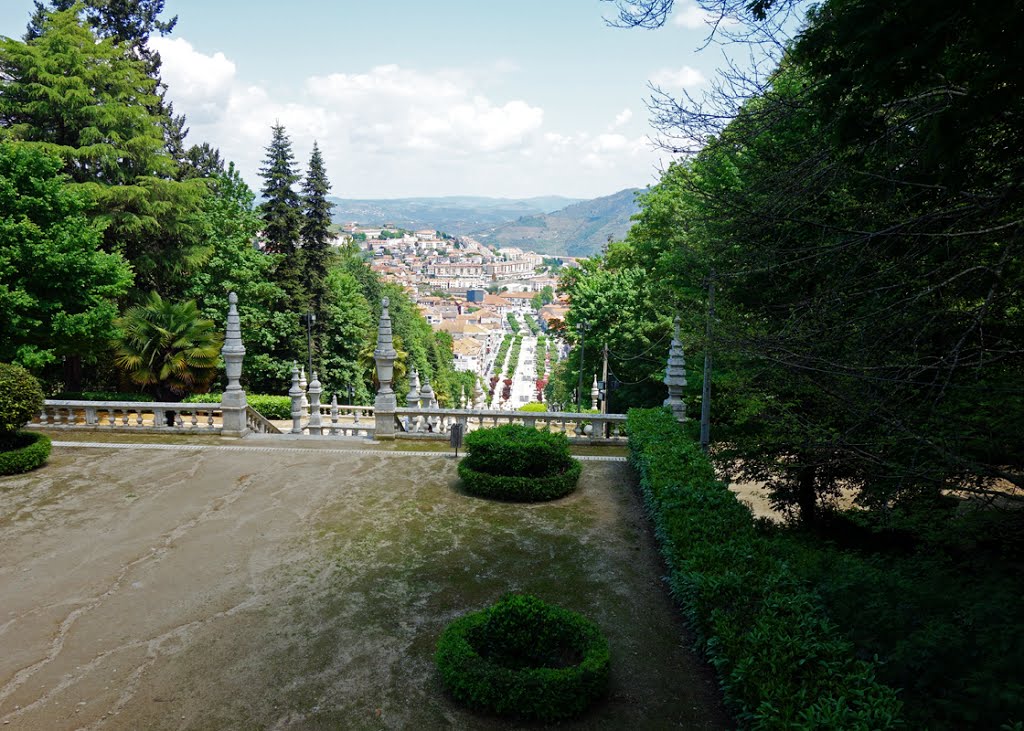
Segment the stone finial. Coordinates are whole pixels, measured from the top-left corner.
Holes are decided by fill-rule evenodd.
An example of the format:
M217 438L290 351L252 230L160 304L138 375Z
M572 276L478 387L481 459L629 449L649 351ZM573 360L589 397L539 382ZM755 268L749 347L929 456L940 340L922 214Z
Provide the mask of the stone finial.
M310 404L309 419L308 423L310 434L316 433L321 434L321 427L322 423L320 409L320 402L322 391L322 387L315 370L311 373L312 379L309 385L309 398Z
M466 401L466 397L465 386L461 384L459 397L458 408L465 409L467 405Z
M407 406L411 408L417 408L419 404L420 394L420 382L417 369L414 368L411 373L410 380L410 389L406 398Z
M291 387L289 391L289 396L291 400L291 413L293 425L290 433L297 434L302 434L302 424L301 424L303 413L302 400L305 392L300 388L300 377L298 365L293 363L291 382Z
M309 406L309 402L307 396L307 389L308 385L304 368L300 368L300 372L299 387L302 393L301 396L301 403L304 411L308 412Z
M394 350L388 297L382 299L382 309L379 321L377 344L374 354L375 364L379 386L375 400L375 439L393 439L395 432L395 411L397 407L397 401L392 385L394 374L394 364L398 353Z
M478 378L474 380L474 386L472 395L473 399L473 408L479 410L485 408L485 396L480 384L480 379Z
M422 385L420 389L420 408L425 409L433 408L435 401L435 395L432 387L429 381L429 376L425 373L422 380Z
M237 309L238 298L236 292L231 292L228 297L229 307L225 337L222 353L225 361L228 384L226 389L227 393L241 391L240 379L242 368L242 362L246 351L241 338L240 318Z
M600 391L598 387L597 378L595 373L593 380L592 387L590 392L591 400L591 409L594 410L598 409L598 402L600 394Z
M670 346L668 362L663 383L668 387L668 398L662 403L671 409L677 420L681 422L686 420L685 405L683 398L683 390L687 383L685 375L685 360L683 348L680 338L680 323L677 315L674 324L674 336Z

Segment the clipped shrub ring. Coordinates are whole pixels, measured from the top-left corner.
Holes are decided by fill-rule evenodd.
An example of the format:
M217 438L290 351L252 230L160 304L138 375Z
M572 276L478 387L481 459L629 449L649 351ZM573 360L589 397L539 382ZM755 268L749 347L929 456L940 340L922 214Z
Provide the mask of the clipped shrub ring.
M438 641L435 660L445 687L457 701L475 710L526 719L545 721L556 721L577 717L605 693L609 675L610 655L607 641L599 627L582 615L526 595L508 595L491 607L464 616L449 624ZM580 658L578 662L562 667L529 666L514 668L496 661L481 652L479 645L509 638L487 636L489 629L509 624L507 615L526 605L535 633L526 633L531 638L539 637L554 640L554 651L565 650Z
M13 435L14 443L20 445L12 449L0 452L0 476L20 474L36 469L45 463L49 456L51 449L51 439L44 434L19 431Z
M517 502L535 502L555 500L568 495L576 489L581 472L581 462L570 457L567 467L561 472L549 475L537 477L495 475L475 470L468 466L464 461L458 464L458 473L466 492L479 497Z

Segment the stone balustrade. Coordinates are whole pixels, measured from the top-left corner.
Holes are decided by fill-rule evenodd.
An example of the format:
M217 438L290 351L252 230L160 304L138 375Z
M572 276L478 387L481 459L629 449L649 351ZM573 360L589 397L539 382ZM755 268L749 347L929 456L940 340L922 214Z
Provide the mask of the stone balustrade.
M65 428L87 428L113 430L154 431L165 433L197 432L217 434L222 433L224 411L220 403L131 402L68 400L45 400L43 410L28 427Z
M563 433L574 443L593 444L624 444L627 440L625 430L626 416L615 414L583 414L572 412L529 412L494 410L467 410L436 408L400 408L395 411L398 428L396 438L449 439L451 424L462 423L466 432L514 423L550 432Z

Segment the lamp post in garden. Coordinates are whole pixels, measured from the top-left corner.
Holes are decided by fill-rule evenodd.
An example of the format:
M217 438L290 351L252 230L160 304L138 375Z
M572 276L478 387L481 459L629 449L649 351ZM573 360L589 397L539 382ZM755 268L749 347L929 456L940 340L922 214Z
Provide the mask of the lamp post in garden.
M583 388L583 374L585 347L585 334L590 328L589 324L584 320L576 324L576 329L580 336L580 342L581 346L579 364L579 374L578 387L576 395L576 401L577 413L581 412L581 400Z
M313 370L312 363L312 338L311 334L312 326L316 320L316 315L313 313L307 313L300 316L300 322L307 327L307 342L308 364L308 373L312 374Z

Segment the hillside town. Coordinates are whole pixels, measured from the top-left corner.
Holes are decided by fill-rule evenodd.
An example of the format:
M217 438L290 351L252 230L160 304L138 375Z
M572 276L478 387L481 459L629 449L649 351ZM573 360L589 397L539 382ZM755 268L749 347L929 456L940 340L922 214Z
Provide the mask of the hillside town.
M542 385L550 373L551 357L559 357L560 344L539 354L537 335L564 321L569 304L557 295L558 279L553 270L578 265L572 257L545 258L536 253L515 248L493 249L468 236L453 237L434 230L405 231L391 226L375 228L350 224L342 229L341 240L353 241L370 261L371 269L386 280L403 286L434 330L449 333L453 341L454 365L457 370L475 373L486 381L502 375L502 363L495 363L503 340L523 331L518 363L509 366L508 396L502 399L502 387L492 394L494 408L515 408L530 401L543 400ZM535 366L535 358L545 359L545 373Z

